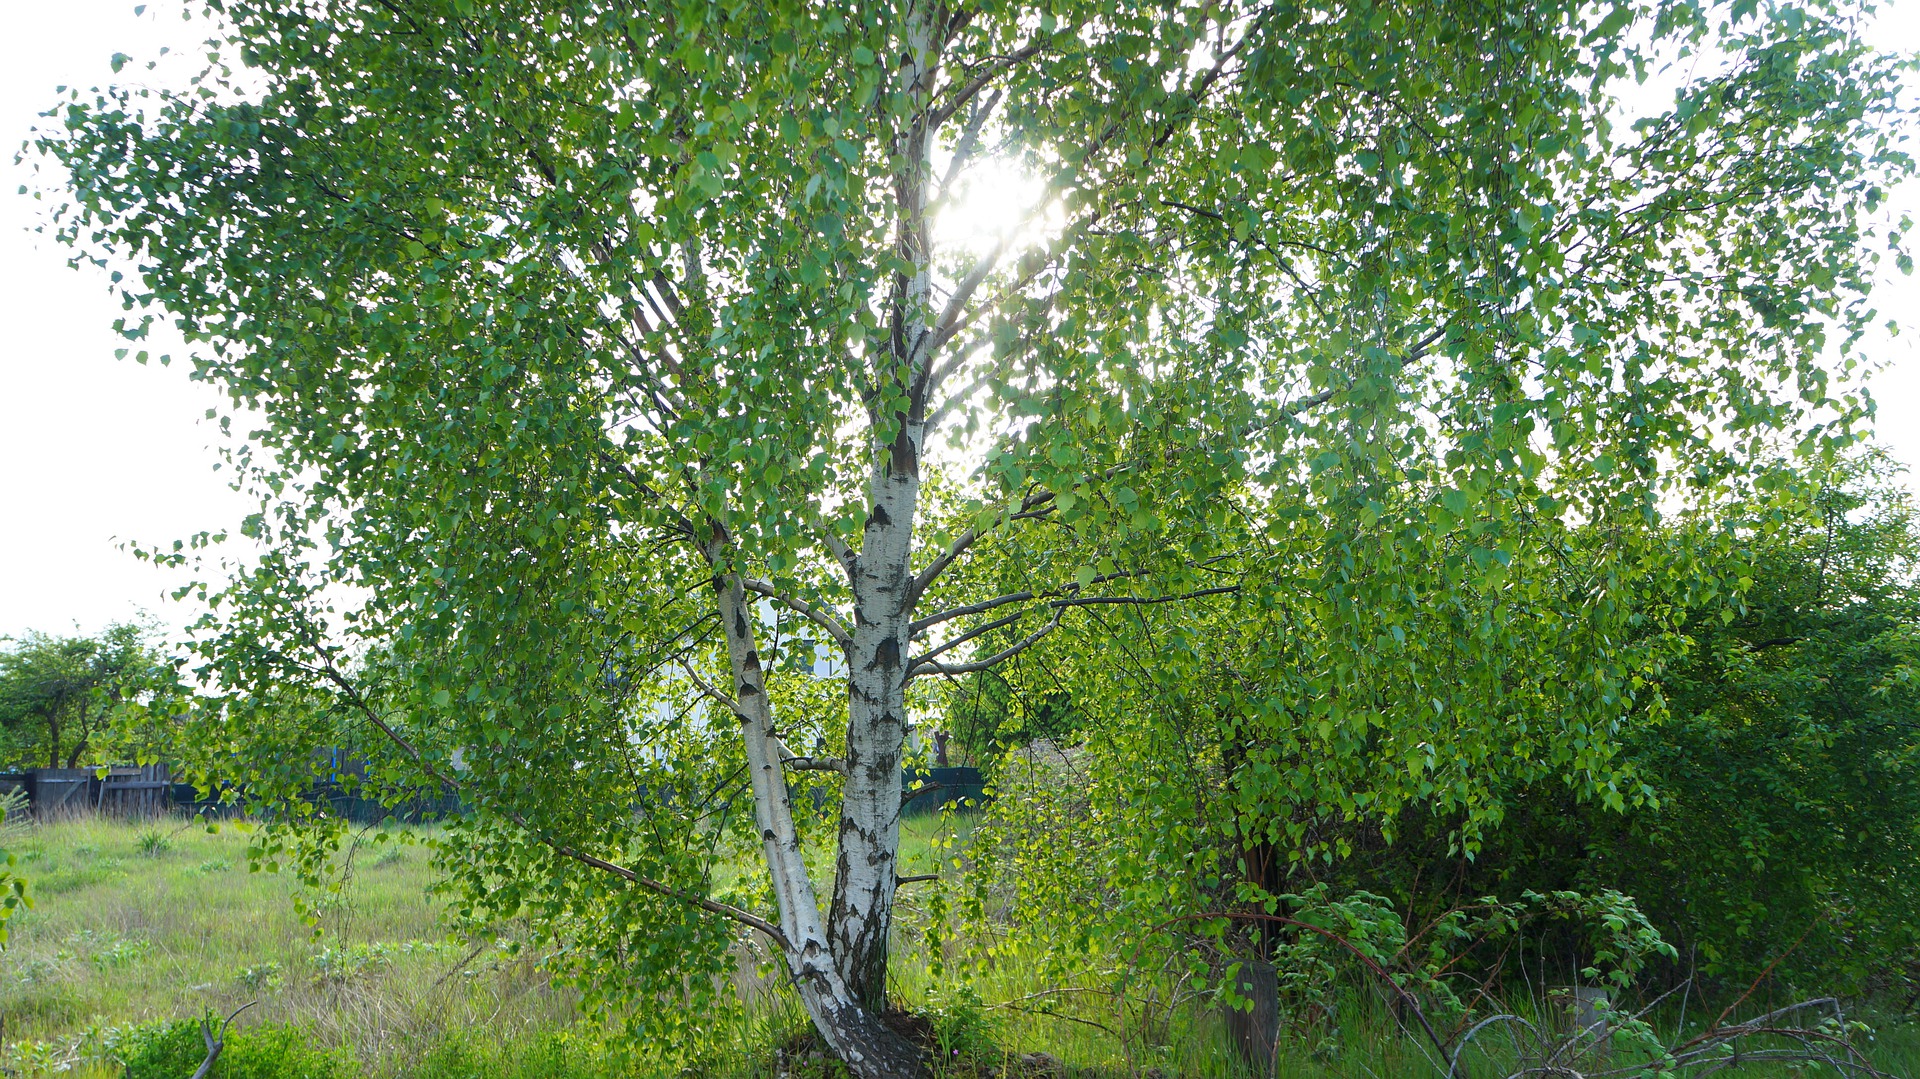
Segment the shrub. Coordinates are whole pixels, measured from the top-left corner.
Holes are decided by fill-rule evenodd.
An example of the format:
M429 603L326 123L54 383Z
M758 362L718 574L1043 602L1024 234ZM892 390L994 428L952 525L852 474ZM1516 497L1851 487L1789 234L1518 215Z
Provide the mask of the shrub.
M228 1030L225 1047L209 1079L348 1079L359 1074L356 1066L345 1054L315 1046L309 1032L295 1026L263 1024ZM182 1020L132 1030L115 1046L115 1056L125 1067L125 1079L176 1079L193 1074L207 1054L199 1020ZM218 1024L220 1017L209 1015L206 1022Z

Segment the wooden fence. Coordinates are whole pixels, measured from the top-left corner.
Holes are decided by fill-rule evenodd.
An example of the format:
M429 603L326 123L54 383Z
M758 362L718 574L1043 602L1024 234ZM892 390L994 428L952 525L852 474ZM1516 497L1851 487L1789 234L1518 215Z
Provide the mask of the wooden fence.
M128 817L154 816L167 812L173 804L172 766L165 763L141 766L111 766L103 771L98 768L42 768L20 773L0 774L0 796L17 789L26 791L29 813L40 820L89 812Z

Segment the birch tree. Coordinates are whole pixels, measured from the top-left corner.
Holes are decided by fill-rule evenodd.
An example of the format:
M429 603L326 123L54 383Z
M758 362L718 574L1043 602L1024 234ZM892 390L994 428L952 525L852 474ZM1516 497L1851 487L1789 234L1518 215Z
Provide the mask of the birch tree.
M38 139L69 187L54 226L81 258L123 267L130 339L170 318L193 345L192 365L259 425L234 443L234 465L263 496L247 530L268 553L207 593L216 610L199 628L213 732L296 790L299 737L365 737L370 786L455 785L475 811L442 853L474 912L532 912L595 992L696 999L734 933L770 940L821 1035L859 1077L916 1074L923 1064L883 1023L904 764L916 682L989 669L1099 608L1184 603L1241 587L1215 578L1236 485L1298 490L1323 508L1364 515L1417 449L1421 513L1572 516L1628 530L1666 493L1745 482L1748 441L1844 434L1868 403L1822 364L1864 324L1865 212L1903 161L1888 130L1892 74L1856 41L1855 13L1826 5L1474 3L677 3L635 6L588 0L217 0L209 68L190 88L75 91ZM1718 56L1636 127L1619 122L1618 91L1683 51ZM744 833L766 871L755 887L722 883L726 837ZM1022 211L984 235L952 224L969 197ZM294 724L270 708L288 686L325 703ZM658 1032L691 1022L681 1007L631 1012ZM1496 542L1457 581L1500 573Z

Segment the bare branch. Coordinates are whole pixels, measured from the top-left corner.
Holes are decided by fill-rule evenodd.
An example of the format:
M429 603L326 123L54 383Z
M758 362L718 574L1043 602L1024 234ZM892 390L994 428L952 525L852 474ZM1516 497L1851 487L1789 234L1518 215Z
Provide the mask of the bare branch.
M943 125L964 106L1001 75L1036 55L1046 47L1046 41L1036 41L992 62L982 71L960 86L947 103L934 110L930 115L928 125L930 129L936 130Z
M948 169L939 186L940 195L935 204L945 199L947 191L977 150L980 131L1003 97L1002 91L996 89L986 100L975 104L960 138L956 144Z
M982 613L1010 603L1026 601L1036 598L1036 594L1030 590L1002 595L988 600L945 610L914 621L910 625L910 632L916 636L931 626L956 618Z
M643 494L666 513L673 522L673 531L697 542L700 535L690 520L660 491L634 473L629 464L603 448L600 453L603 462L617 471Z
M777 926L740 908L670 886L603 859L541 837L537 831L533 835L557 854L583 864L612 874L662 895L732 919L765 934L783 948L790 947L788 939ZM525 820L514 814L516 822L527 828Z
M829 610L804 599L780 592L771 582L742 576L741 583L746 590L775 600L803 615L826 631L843 647L851 647L852 635L843 622Z
M1054 500L1053 492L1041 490L1027 496L1011 514L1003 512L982 528L969 528L958 537L924 569L914 577L908 592L907 605L910 610L927 587L961 555L984 535L1008 521Z
M701 693L728 709L731 714L741 715L742 711L738 701L731 696L719 690L704 679L683 658L678 660L678 664L694 683Z
M233 1020L241 1013L257 1004L256 1000L242 1006L227 1016L220 1026L219 1035L215 1035L210 1025L204 1018L201 1022L201 1031L207 1051L207 1055L190 1079L204 1079L210 1072L225 1046L225 1040Z
M984 624L962 634L928 651L917 658L922 662L931 660L938 655L994 630L1011 625L1031 613L1031 609L1023 609L1001 618Z
M802 756L783 756L781 763L785 768L796 771L830 771L846 775L850 767L843 758Z
M956 664L942 664L935 661L925 660L915 663L907 675L908 681L922 673L936 673L949 676L987 670L1024 651L1045 637L1060 625L1065 608L1057 607L1052 619L1042 628L1006 649L980 660Z
M1080 597L1049 601L1048 606L1057 609L1098 605L1154 605L1208 596L1236 593L1240 591L1240 585L1227 585L1197 590L1169 596L1151 597L1108 596Z

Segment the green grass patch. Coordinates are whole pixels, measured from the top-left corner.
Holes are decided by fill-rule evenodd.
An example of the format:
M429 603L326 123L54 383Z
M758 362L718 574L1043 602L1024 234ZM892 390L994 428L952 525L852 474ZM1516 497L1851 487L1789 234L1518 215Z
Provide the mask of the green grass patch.
M711 1018L702 1048L629 1046L607 1036L598 1016L581 1016L574 993L551 985L532 956L452 937L427 889L432 880L428 854L418 846L371 844L354 851L348 885L319 905L319 933L296 912L296 883L281 874L248 871L244 832L78 820L35 827L13 841L39 897L37 907L15 918L10 947L0 954L0 1015L6 1018L0 1063L28 1079L186 1079L205 1057L199 1022L251 1004L230 1031L215 1079L678 1079L823 1079L844 1073L821 1052L804 1014L777 974L743 961L734 983L749 1005ZM1065 984L1033 955L1004 948L965 985L929 974L929 886L909 883L900 893L892 995L917 1013L909 1022L942 1079L1144 1076L1245 1079L1253 1074L1229 1042L1218 1009L1191 986L1151 986L1117 998L1099 978ZM1437 1076L1436 1055L1405 1035L1376 996L1358 989L1341 994L1329 1013L1287 1027L1273 1075L1290 1079L1392 1079ZM966 818L923 817L903 822L902 875L949 871L970 827ZM1889 1075L1920 1078L1920 1029L1887 1021L1873 1035L1873 1061ZM1749 1079L1822 1074L1778 1065L1743 1064L1727 1073Z

